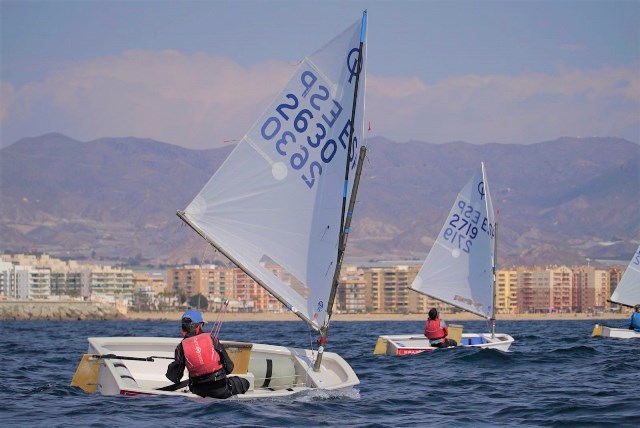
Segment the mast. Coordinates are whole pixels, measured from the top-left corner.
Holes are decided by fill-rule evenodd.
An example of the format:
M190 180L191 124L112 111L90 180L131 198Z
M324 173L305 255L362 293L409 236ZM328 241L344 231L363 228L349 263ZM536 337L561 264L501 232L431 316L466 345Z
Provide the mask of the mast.
M495 320L496 289L497 267L497 248L498 226L497 220L494 223L494 244L492 262L492 298L490 322L491 322L491 335L492 339L495 338ZM490 197L488 183L485 170L484 162L481 162L482 174L482 178L484 183L485 201L485 209L489 214L489 206L488 202Z
M495 234L494 241L494 248L493 267L492 265L493 273L493 289L492 291L493 295L492 300L491 323L491 336L493 340L495 337L495 326L496 322L495 313L496 295L497 261L497 247L498 227L498 223L496 220L494 227Z
M350 162L352 150L355 125L355 116L357 108L357 98L362 67L363 48L365 39L366 31L367 11L365 10L363 14L360 38L356 78L354 88L354 95L353 100L346 160L341 215L341 228L339 238L339 242L336 267L332 282L332 287L327 306L327 318L324 325L320 328L320 335L318 353L314 366L314 371L320 371L321 363L329 327L329 322L332 314L332 310L339 281L339 277L351 221L360 176L364 157L367 149L363 146L361 147L349 204L348 212L346 212L346 203L348 190Z

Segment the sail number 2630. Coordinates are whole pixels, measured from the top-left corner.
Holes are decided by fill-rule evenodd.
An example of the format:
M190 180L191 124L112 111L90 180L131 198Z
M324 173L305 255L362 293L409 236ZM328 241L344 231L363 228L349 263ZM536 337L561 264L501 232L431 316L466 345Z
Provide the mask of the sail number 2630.
M276 152L283 157L288 158L288 162L294 170L301 170L306 166L305 172L301 174L301 178L309 188L313 187L317 178L322 174L324 164L330 163L337 152L340 144L344 150L347 146L350 124L350 120L338 121L341 117L345 116L342 105L335 99L330 99L330 92L325 85L318 83L318 78L312 71L306 70L300 74L299 83L299 91L292 91L284 95L284 100L276 106L272 115L266 118L260 129L262 140L273 142ZM330 131L335 127L339 131ZM331 134L336 138L327 138ZM339 128L337 122L343 126Z

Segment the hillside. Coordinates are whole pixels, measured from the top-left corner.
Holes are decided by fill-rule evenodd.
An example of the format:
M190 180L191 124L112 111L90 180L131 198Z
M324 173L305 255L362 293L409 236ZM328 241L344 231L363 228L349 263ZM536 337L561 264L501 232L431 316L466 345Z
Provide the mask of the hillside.
M616 138L565 138L531 145L503 144L474 145L458 142L438 145L415 141L400 144L377 137L370 140L346 259L421 259L426 255L458 191L481 161L485 162L493 193L494 207L499 210L499 264L585 263L586 259L612 258L625 260L631 256L640 238L640 145ZM169 264L216 259L218 255L176 217L174 212L185 207L229 153L232 147L201 151L191 150L151 140L128 138L106 138L83 143L59 134L49 134L34 138L24 139L0 151L0 251L41 251L62 257L103 259L112 261Z

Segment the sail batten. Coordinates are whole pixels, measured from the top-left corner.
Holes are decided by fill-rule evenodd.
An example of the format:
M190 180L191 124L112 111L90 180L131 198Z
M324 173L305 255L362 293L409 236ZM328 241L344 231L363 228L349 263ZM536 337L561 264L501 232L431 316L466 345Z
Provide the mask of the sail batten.
M360 20L301 62L290 81L250 129L225 161L184 211L184 216L199 233L259 284L317 330L328 323L328 307L339 256L344 201L342 196L350 197L354 182L347 173L355 167L358 154L348 155L363 139L363 102L354 103L355 99L364 100L364 86L356 90L356 72L366 61L366 56L360 53L361 25Z
M460 191L434 244L411 286L414 290L457 307L466 311L488 319L493 316L494 308L493 290L494 286L494 259L495 217L483 163L480 168Z

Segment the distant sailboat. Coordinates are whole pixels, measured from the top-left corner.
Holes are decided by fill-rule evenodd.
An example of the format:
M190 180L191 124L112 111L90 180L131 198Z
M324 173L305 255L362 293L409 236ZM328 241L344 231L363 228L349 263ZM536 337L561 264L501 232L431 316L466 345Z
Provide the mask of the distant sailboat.
M250 381L250 390L237 399L250 399L288 395L311 389L348 389L359 383L359 379L346 361L337 354L324 351L340 269L346 245L365 150L363 145L366 54L366 11L363 18L302 62L293 77L184 211L179 211L177 215L195 231L320 334L318 351L266 344L226 342L232 358L237 358L234 374ZM96 354L124 354L123 358L101 358L99 368L82 375L76 384L89 378L99 385L98 393L126 395L155 394L194 395L187 391L165 391L168 381L164 376L167 365L179 338L89 338L89 352ZM296 288L272 272L279 269L305 288ZM153 352L153 361L132 360L126 356L143 357Z
M492 321L492 332L484 334L466 333L457 338L460 346L494 348L506 351L514 340L509 334L495 334L495 293L496 243L497 226L484 166L483 164L459 193L446 221L431 250L411 286L413 290L442 301ZM430 345L430 341L422 335L380 336L374 353L397 355L416 353L436 349Z
M640 303L640 245L631 260L620 281L611 296L610 301L624 306L633 307ZM623 328L615 328L596 324L591 336L596 336L622 338L640 338L640 331Z

